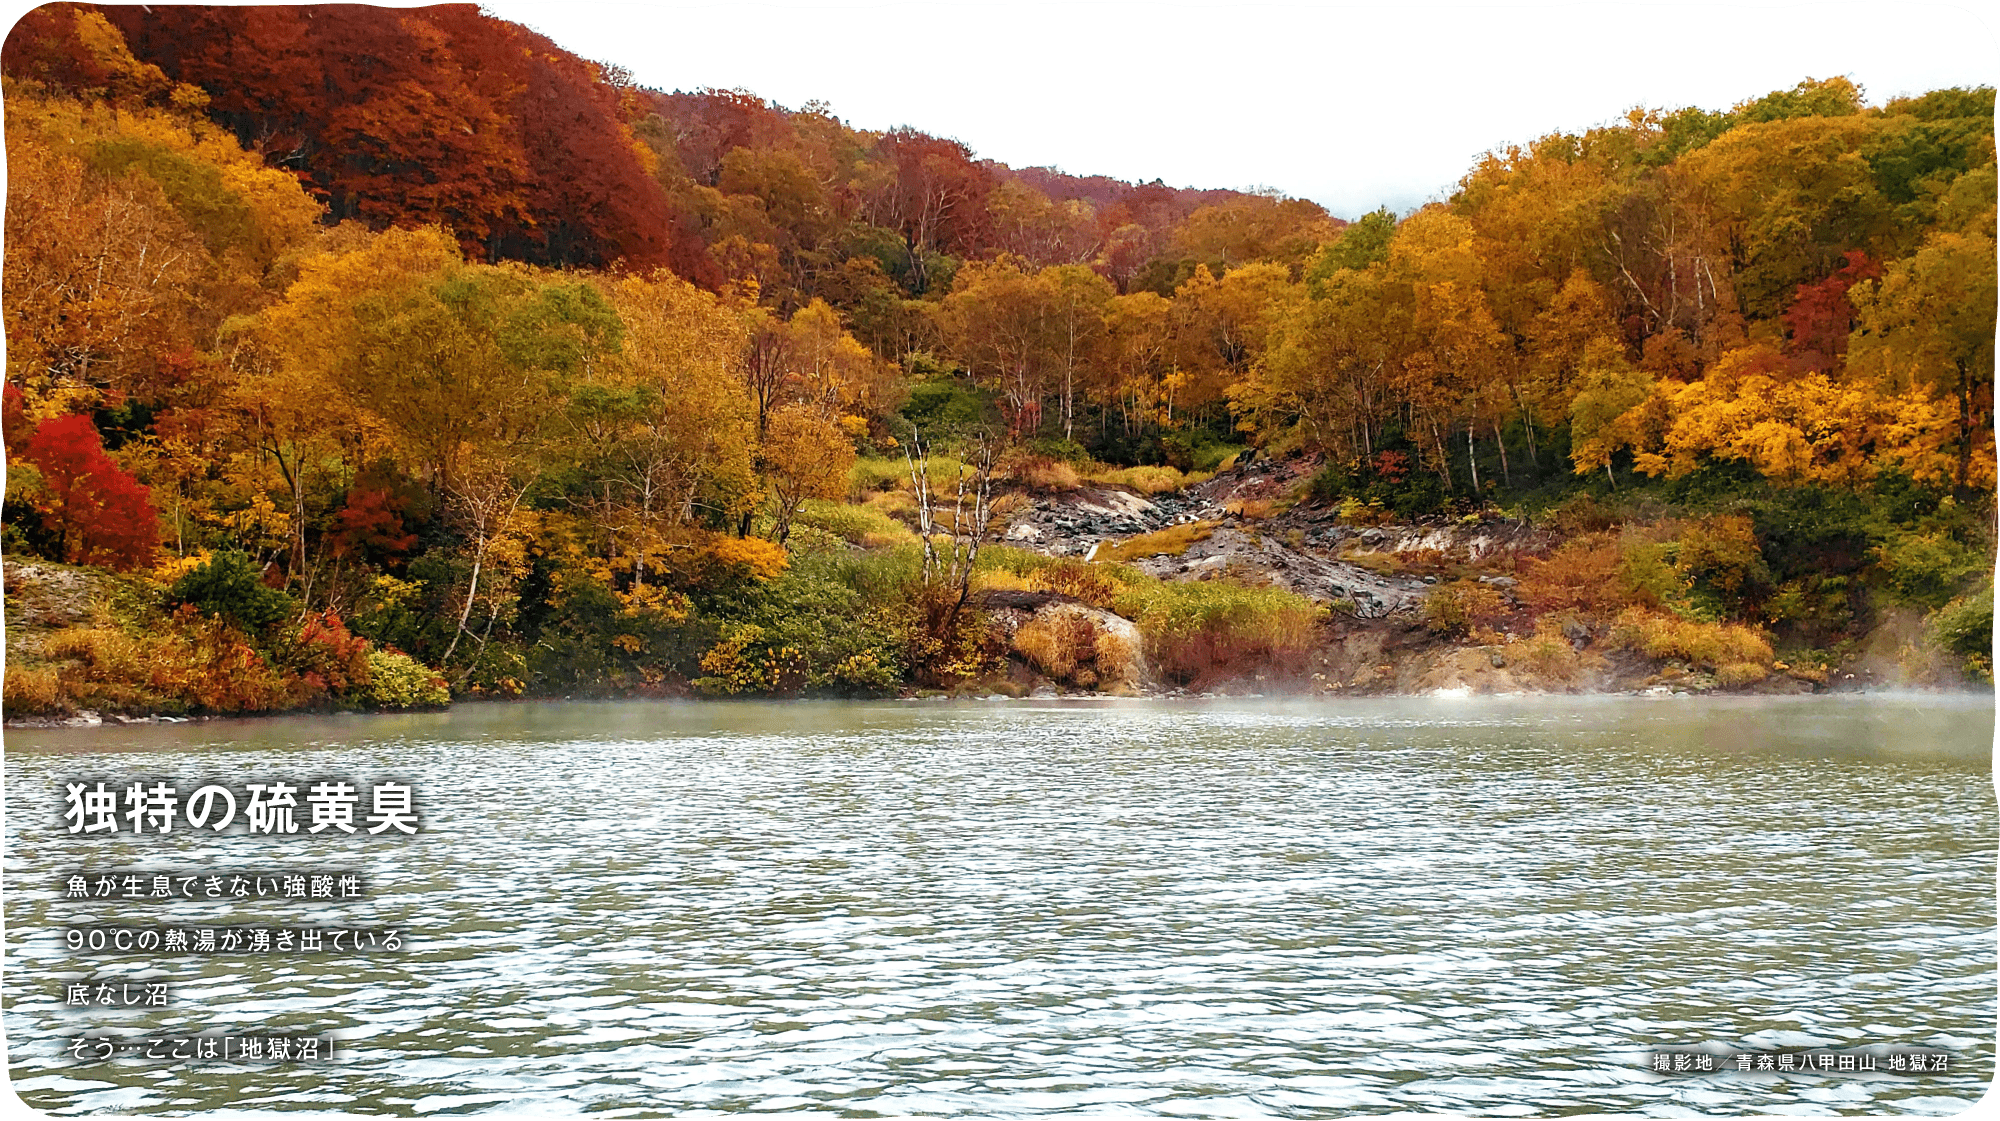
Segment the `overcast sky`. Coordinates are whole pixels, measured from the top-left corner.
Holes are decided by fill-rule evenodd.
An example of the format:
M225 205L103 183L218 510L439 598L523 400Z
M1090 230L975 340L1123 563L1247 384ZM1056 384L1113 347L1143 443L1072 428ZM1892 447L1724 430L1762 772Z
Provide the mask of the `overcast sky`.
M1619 117L1632 106L1722 108L1809 77L1848 75L1873 101L1950 85L1994 84L2000 53L1994 22L1971 7L1947 3L1407 5L1398 4L1095 2L978 4L817 2L643 3L596 0L492 0L489 12L532 26L578 54L626 67L643 84L665 89L741 87L791 108L818 98L852 126L877 130L904 124L960 139L981 155L1019 166L1052 164L1068 172L1208 187L1266 186L1316 200L1349 219L1382 203L1401 211L1445 194L1480 152L1557 130L1576 130Z

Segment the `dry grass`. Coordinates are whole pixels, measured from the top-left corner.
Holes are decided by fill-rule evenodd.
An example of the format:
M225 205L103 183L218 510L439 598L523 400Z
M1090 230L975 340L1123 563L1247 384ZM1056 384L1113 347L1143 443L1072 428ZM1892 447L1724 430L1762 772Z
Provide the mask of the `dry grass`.
M1496 589L1475 579L1463 579L1434 587L1425 597L1419 611L1428 630L1440 634L1464 634L1477 623L1490 621L1504 613L1506 608L1505 600Z
M1292 503L1283 500L1267 499L1246 499L1227 502L1224 506L1225 511L1245 520L1258 520L1266 518L1290 508Z
M8 715L61 715L73 711L64 694L57 669L52 666L30 666L18 663L6 667L4 693L0 693L0 705Z
M1032 582L1031 577L1018 574L1005 568L981 568L974 573L971 586L976 592L1003 591L1036 591L1041 590Z
M1151 495L1175 491L1206 481L1214 476L1211 472L1183 472L1173 466L1138 466L1118 469L1106 469L1091 473L1088 477L1090 481L1101 484L1124 486L1142 494Z
M819 529L848 542L870 548L882 548L913 542L916 537L907 526L877 504L849 505L818 500L807 500L796 519L794 524ZM885 500L900 498L906 500L914 510L914 501L908 494L879 494L870 497Z
M1402 551L1358 549L1350 547L1340 554L1341 560L1384 576L1419 574L1427 573L1443 575L1461 574L1473 568L1458 559L1449 551L1432 548L1420 548Z
M900 458L861 457L849 468L849 498L855 502L864 502L872 494L895 491L910 492L912 488L908 462ZM933 490L947 492L953 489L961 470L970 473L962 461L948 456L935 455L929 458L927 471Z
M1563 632L1560 623L1551 617L1538 620L1531 636L1510 646L1507 652L1509 659L1543 680L1566 684L1574 679L1581 668L1583 659Z
M980 591L1020 591L1050 593L1071 598L1098 609L1108 610L1129 585L1118 578L1117 569L1070 558L1051 558L1045 563L1019 571L1000 565L981 568L974 576L974 587Z
M1096 684L1096 676L1088 668L1097 658L1096 644L1099 632L1094 620L1075 611L1040 615L1022 625L1015 635L1015 644L1043 674L1053 679L1087 687Z
M1769 674L1769 668L1753 662L1739 662L1722 665L1716 670L1718 683L1725 687L1738 687L1764 680Z
M1030 589L1068 596L1098 609L1107 609L1126 587L1104 568L1094 564L1068 559L1059 559L1028 576L1026 581Z
M1136 685L1133 673L1135 651L1130 641L1084 611L1072 607L1043 612L1022 625L1014 636L1014 645L1042 674L1058 682L1085 689L1121 685Z
M1523 576L1518 590L1521 600L1536 611L1571 611L1598 619L1616 613L1627 601L1620 573L1622 565L1618 536L1610 531L1582 535L1566 541L1547 557L1534 560Z
M1023 455L1006 465L1006 475L1018 483L1033 490L1049 492L1075 490L1081 485L1082 477L1070 463L1040 455Z
M1126 563L1149 556L1181 556L1194 544L1208 539L1220 523L1215 521L1201 521L1174 526L1099 547L1094 560L1108 563Z
M1156 582L1134 585L1119 599L1118 612L1138 623L1146 644L1146 654L1167 678L1195 688L1268 669L1282 676L1302 676L1318 640L1327 609L1283 588L1248 586L1217 580L1192 582Z
M1740 684L1763 679L1769 672L1775 657L1767 637L1757 629L1737 624L1700 622L1632 607L1620 613L1613 628L1612 641L1656 659L1673 659L1716 670L1725 684Z
M863 502L863 507L905 526L914 526L917 514L917 503L913 494L906 490L872 493Z

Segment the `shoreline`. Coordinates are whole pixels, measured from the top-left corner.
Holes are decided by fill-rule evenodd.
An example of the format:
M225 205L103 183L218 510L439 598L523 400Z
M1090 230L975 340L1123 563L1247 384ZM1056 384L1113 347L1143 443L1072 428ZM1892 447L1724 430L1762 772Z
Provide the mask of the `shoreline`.
M1268 691L1242 692L1169 690L1126 694L1099 692L1052 692L1015 696L994 692L936 692L876 697L803 696L765 697L641 696L558 696L467 699L442 708L400 710L320 709L181 715L84 712L67 717L23 717L0 720L0 729L30 730L169 725L307 718L445 715L461 711L562 704L618 705L635 703L727 707L828 704L859 705L918 704L1183 703L1263 701L1284 705L1322 705L1346 702L1427 700L1457 702L1566 698L1585 702L1598 699L1723 700L1797 698L1978 700L2000 703L1995 690L1894 685L1872 685L1795 691L1646 688L1579 691L1525 690L1477 692L1467 689L1439 689L1411 692Z

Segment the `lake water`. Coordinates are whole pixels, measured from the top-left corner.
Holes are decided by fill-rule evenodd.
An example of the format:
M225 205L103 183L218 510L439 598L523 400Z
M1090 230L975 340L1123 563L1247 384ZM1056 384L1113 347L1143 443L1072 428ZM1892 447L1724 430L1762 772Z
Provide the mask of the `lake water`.
M1512 1114L1957 1113L1982 1096L1994 1070L1996 839L1990 698L1872 696L1753 699L1596 698L1342 701L472 705L449 713L6 732L6 1026L14 1089L48 1113L177 1114L239 1109L434 1115L487 1112L658 1114L1293 1117L1400 1111ZM418 836L69 835L62 817L64 780L263 782L327 777L411 783L424 824ZM408 932L403 950L352 955L119 955L66 950L62 929L92 923L393 927ZM367 894L349 901L76 901L62 897L68 873L123 868L196 872L354 870ZM1942 1075L1654 1075L1652 1047L1865 1046L1945 1047L1953 1069ZM324 1066L71 1061L66 1036L103 1033L332 1032L342 1050ZM64 1008L66 979L162 976L175 986L167 1009Z

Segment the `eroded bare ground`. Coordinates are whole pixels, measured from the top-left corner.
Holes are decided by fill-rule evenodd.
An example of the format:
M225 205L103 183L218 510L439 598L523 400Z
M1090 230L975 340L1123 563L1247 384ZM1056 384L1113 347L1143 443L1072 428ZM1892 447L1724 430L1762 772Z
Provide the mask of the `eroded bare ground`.
M1546 550L1550 539L1522 524L1503 521L1467 523L1442 520L1378 527L1342 525L1333 508L1283 504L1296 494L1320 464L1314 457L1253 461L1181 492L1148 497L1117 488L1093 487L1035 496L1004 532L1005 543L1059 556L1093 556L1096 549L1182 524L1215 523L1199 541L1174 543L1159 553L1134 555L1126 562L1159 579L1198 580L1227 576L1246 582L1279 585L1366 620L1415 615L1430 586L1446 575L1471 575L1508 590L1516 556Z
M1032 497L1030 506L1015 516L1002 536L1003 543L1057 556L1086 556L1101 542L1145 534L1175 525L1223 517L1223 507L1192 490L1147 497L1122 488L1094 486Z
M1336 508L1298 500L1318 462L1314 457L1255 461L1180 492L1150 497L1119 488L1093 487L1030 496L1004 532L1005 543L1058 556L1112 556L1161 580L1186 581L1222 578L1281 586L1334 607L1323 641L1302 665L1266 668L1208 687L1220 692L1303 691L1352 695L1469 692L1674 690L1677 670L1602 644L1589 628L1564 629L1571 651L1554 670L1519 635L1504 627L1490 645L1463 645L1426 629L1420 610L1438 583L1471 578L1493 586L1511 606L1522 559L1544 554L1558 543L1550 534L1513 520L1422 519L1413 523L1360 526L1343 523ZM1806 691L1813 686L1776 676L1754 688L1760 692Z

